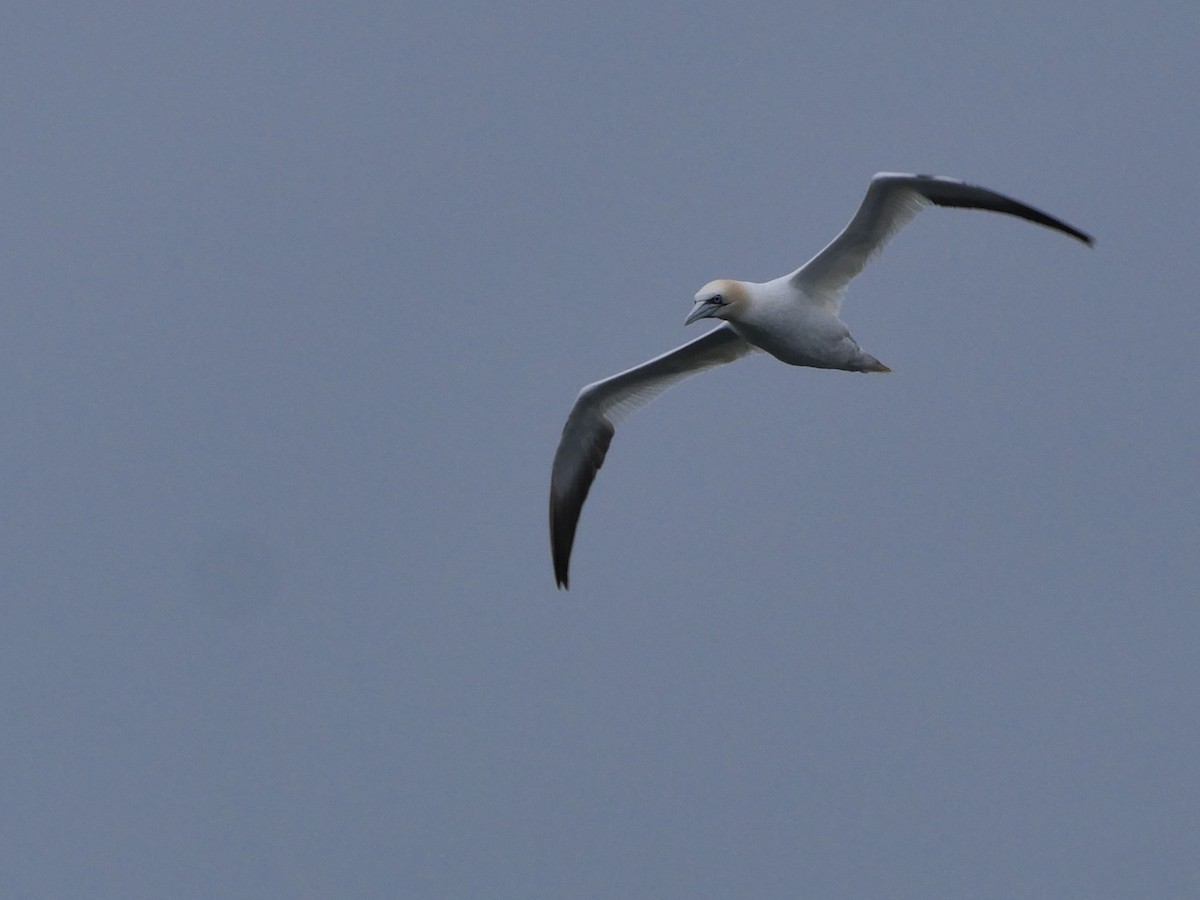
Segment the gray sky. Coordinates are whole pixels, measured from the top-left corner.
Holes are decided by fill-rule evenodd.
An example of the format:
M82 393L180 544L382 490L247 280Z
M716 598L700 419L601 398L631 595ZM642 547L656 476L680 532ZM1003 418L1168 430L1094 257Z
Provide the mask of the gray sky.
M990 11L936 2L903 11L839 4L106 3L9 3L0 32L3 94L0 547L3 808L0 871L10 897L1180 897L1200 894L1198 339L1196 16L1195 4L1004 4ZM715 276L765 280L795 268L845 224L875 170L927 171L970 179L1045 209L1098 237L1096 249L999 215L928 210L854 283L843 313L862 346L895 369L888 377L812 371L757 357L683 384L623 426L582 516L568 595L555 591L545 524L550 457L578 388L702 333L681 325L695 290Z

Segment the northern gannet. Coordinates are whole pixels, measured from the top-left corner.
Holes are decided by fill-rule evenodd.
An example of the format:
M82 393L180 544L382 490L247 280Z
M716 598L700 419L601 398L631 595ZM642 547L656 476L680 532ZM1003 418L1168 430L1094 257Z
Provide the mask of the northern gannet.
M684 325L706 318L723 319L723 324L699 338L633 368L582 388L569 415L553 461L549 505L550 540L557 585L567 589L569 560L580 512L592 483L605 458L617 422L678 381L706 369L733 361L758 348L791 365L865 372L887 372L891 370L874 357L862 351L839 316L842 297L850 281L921 208L928 205L988 210L1016 216L1061 231L1091 246L1093 238L1058 219L994 191L942 176L876 173L856 214L836 238L798 270L764 284L724 279L708 282L696 295Z

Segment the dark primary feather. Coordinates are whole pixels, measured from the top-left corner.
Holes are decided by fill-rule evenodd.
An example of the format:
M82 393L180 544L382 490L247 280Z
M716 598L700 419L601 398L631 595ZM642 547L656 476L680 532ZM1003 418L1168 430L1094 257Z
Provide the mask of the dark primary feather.
M1012 215L1065 233L1090 246L1094 243L1092 237L1057 218L1037 209L989 189L945 179L922 175L917 177L919 192L936 205L952 208L963 208L987 210Z
M556 581L560 587L569 588L568 579L569 561L581 509L597 472L602 465L615 431L613 425L602 416L597 416L591 428L581 428L573 413L565 427L558 455L562 454L563 445L569 441L577 443L582 455L580 462L565 481L560 493L552 487L549 504L549 515L552 550Z

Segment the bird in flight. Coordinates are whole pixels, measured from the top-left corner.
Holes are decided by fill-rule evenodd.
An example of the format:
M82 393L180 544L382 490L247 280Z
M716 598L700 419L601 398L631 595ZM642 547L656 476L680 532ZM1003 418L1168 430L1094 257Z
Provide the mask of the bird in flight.
M842 297L848 284L903 226L925 205L993 211L1012 215L1062 232L1091 246L1092 237L1058 219L997 192L943 176L876 173L855 215L835 239L796 271L763 284L724 279L708 282L696 295L684 325L703 319L718 319L723 323L707 334L640 365L582 388L569 415L553 461L549 502L549 528L556 583L567 589L569 561L581 509L592 483L607 454L617 422L687 376L761 350L791 365L861 372L887 372L891 369L861 349L839 317Z

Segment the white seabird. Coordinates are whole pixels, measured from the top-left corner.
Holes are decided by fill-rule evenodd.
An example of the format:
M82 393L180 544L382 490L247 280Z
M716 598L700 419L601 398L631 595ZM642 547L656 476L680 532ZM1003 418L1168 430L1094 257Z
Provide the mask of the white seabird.
M707 368L728 363L760 348L787 364L861 372L887 372L891 369L861 350L838 315L845 287L903 226L925 205L988 210L1016 216L1061 231L1091 246L1093 238L1054 217L994 191L942 176L881 173L875 175L857 212L839 235L813 258L792 273L762 284L724 279L709 282L696 295L685 325L704 318L718 318L724 323L703 336L640 365L582 388L568 418L553 461L549 506L551 548L557 585L567 589L569 560L579 516L590 487L605 458L617 422L678 381Z

